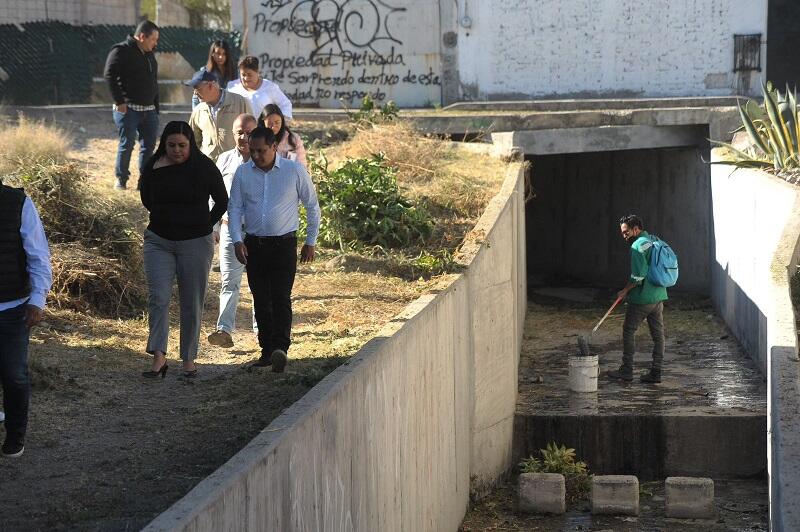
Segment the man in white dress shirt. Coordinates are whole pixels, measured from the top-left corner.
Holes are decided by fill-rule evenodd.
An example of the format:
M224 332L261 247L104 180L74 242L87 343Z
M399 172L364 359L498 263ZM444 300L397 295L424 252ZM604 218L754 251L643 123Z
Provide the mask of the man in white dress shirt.
M218 236L221 280L219 314L215 332L208 336L209 343L222 347L233 347L234 344L231 335L235 327L235 316L239 298L242 274L245 266L236 259L235 253L228 226L228 214L224 213L219 227L215 227L215 236ZM254 116L247 114L242 114L235 119L232 129L237 148L222 153L216 163L222 175L229 196L230 195L232 179L235 171L241 164L250 160L248 139L250 132L258 125Z
M23 455L27 427L30 396L30 382L27 357L30 329L43 319L46 297L52 282L49 248L38 212L23 190L6 186L0 182L0 379L2 383L6 436L2 448L2 456L14 458Z
M271 365L274 372L282 372L286 365L292 325L291 293L297 266L297 241L296 232L299 226L298 206L304 204L307 216L307 232L305 242L300 252L300 263L313 262L320 220L320 209L313 183L308 173L301 164L278 156L274 131L259 126L250 133L249 144L251 160L239 166L234 175L228 208L230 233L237 259L246 267L250 289L253 295L261 356L255 367ZM244 236L242 232L242 220L244 224Z

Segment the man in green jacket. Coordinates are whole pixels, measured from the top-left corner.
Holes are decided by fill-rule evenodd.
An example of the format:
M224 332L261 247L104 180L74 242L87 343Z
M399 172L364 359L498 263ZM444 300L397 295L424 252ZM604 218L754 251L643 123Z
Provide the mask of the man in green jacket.
M663 302L668 299L666 288L651 283L647 278L652 250L652 241L649 234L644 230L641 218L636 215L626 215L619 220L622 238L631 243L630 253L631 261L631 274L627 285L618 293L618 297L627 301L627 309L623 327L623 351L622 364L618 370L612 370L607 373L610 378L625 381L633 381L633 358L635 351L635 334L642 321L646 319L654 345L652 355L652 363L650 371L641 375L640 381L644 383L661 383L661 372L665 346L665 339L663 317Z

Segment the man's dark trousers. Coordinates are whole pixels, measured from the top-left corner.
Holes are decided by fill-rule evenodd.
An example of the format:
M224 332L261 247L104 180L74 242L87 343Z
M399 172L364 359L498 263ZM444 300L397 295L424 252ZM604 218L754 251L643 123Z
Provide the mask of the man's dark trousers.
M245 236L244 243L248 252L246 268L249 286L254 300L255 315L258 326L258 338L262 356L269 357L274 350L278 349L289 352L292 319L291 294L297 267L297 240L293 233L285 236L263 237Z
M660 374L665 350L665 339L663 319L663 301L653 304L636 304L628 303L623 328L623 354L621 371L627 374L631 374L633 370L633 358L635 351L635 333L642 321L646 319L654 345L653 349L651 371Z
M29 330L26 325L25 304L0 312L0 379L3 389L3 403L5 415L5 425L7 436L20 440L24 440L28 419L30 388L27 355L29 340Z
M118 130L119 142L115 170L116 178L123 184L127 183L130 174L129 165L138 134L140 144L139 159L139 166L140 172L146 162L154 152L159 126L158 114L155 110L147 111L135 111L129 107L125 114L113 109L114 122Z

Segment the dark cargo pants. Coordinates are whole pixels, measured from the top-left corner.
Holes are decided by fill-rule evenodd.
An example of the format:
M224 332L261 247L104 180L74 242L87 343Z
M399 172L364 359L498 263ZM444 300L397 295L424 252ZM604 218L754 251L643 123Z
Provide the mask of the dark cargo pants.
M623 328L623 354L621 371L629 374L633 372L633 359L636 348L635 343L635 334L642 321L646 319L653 342L652 363L651 370L656 373L660 373L661 371L665 347L665 338L663 318L663 301L655 304L643 305L628 303Z

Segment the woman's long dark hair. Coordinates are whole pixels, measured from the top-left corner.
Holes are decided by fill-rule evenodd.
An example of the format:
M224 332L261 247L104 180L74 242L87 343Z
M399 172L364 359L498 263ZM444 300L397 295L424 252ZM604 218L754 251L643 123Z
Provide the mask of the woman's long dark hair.
M152 171L155 162L166 153L167 139L171 134L182 134L189 140L190 148L190 153L186 163L195 164L201 158L205 157L196 144L194 133L188 123L183 121L171 121L165 126L160 138L159 144L157 148L145 165L144 171Z
M262 111L257 122L259 126L267 127L266 124L267 117L272 114L276 114L280 116L281 120L281 127L279 131L275 136L278 144L282 141L284 135L288 135L288 142L292 149L296 149L296 145L291 131L287 125L286 120L279 106L275 104L267 104Z
M206 70L210 72L216 72L220 78L220 86L224 89L226 84L230 81L237 78L237 74L235 70L234 62L229 44L225 40L219 39L213 41L210 46L206 66ZM213 53L216 48L220 48L224 50L226 55L226 59L222 71L213 59Z

